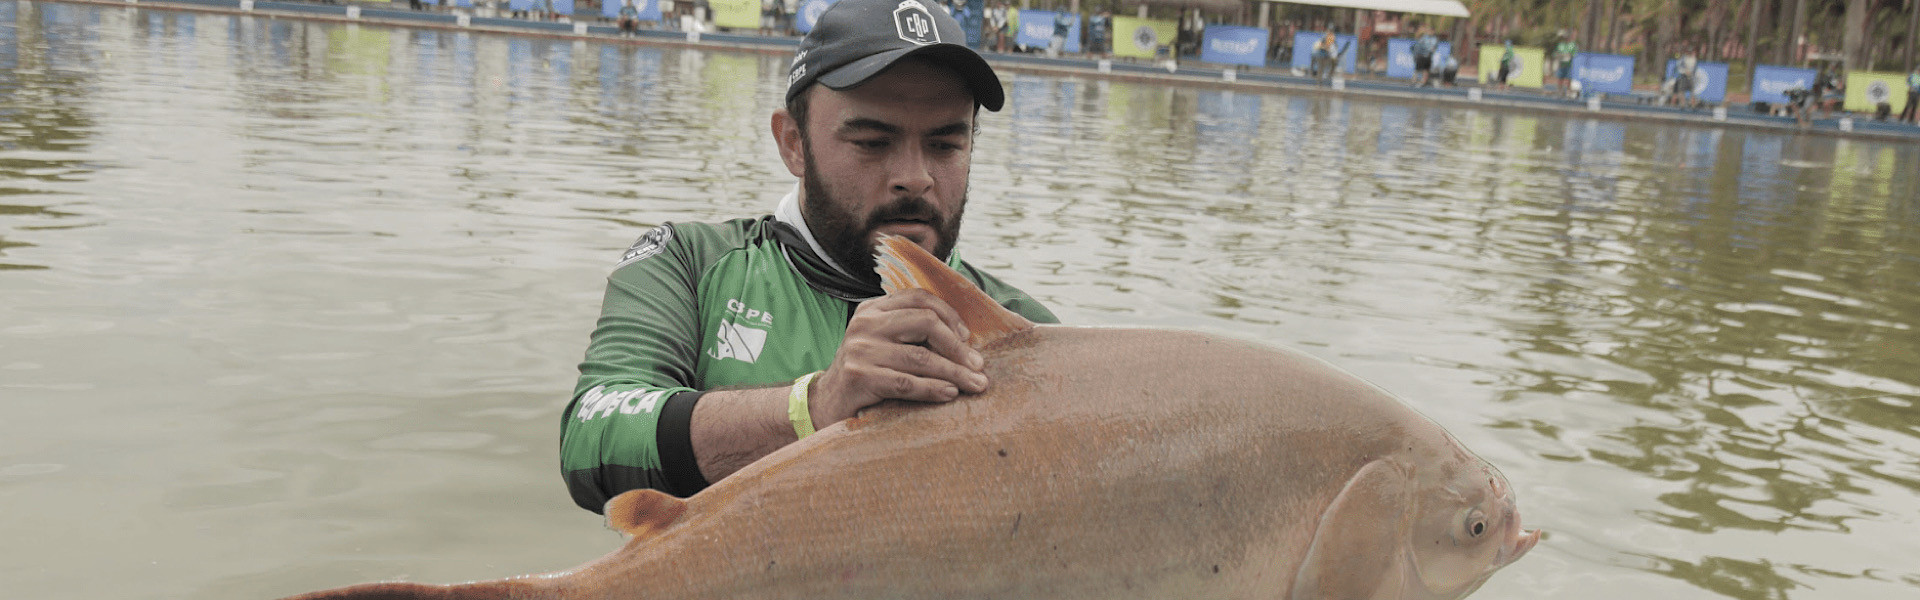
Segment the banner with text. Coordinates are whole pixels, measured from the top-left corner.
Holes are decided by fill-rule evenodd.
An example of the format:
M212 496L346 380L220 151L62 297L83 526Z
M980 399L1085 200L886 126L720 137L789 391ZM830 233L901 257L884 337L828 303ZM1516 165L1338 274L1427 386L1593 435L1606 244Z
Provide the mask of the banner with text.
M1707 103L1719 103L1725 100L1729 67L1727 63L1711 62L1697 62L1692 84L1694 96ZM1679 66L1679 59L1670 59L1667 64L1666 78L1671 81L1677 77Z
M1296 69L1305 70L1310 69L1316 45L1325 37L1325 32L1297 32L1295 36L1290 66ZM1334 52L1340 54L1340 70L1345 73L1354 73L1357 61L1356 57L1358 50L1355 36L1341 34L1335 36Z
M1507 84L1516 87L1541 88L1544 84L1545 51L1541 48L1514 46L1514 58L1517 65L1508 75ZM1478 68L1478 75L1480 83L1494 83L1498 75L1501 61L1505 49L1503 45L1488 44L1481 46Z
M1765 65L1760 65L1756 67L1750 93L1752 102L1764 102L1774 104L1785 104L1791 102L1785 93L1791 90L1811 90L1816 74L1814 70L1810 69Z
M1632 93L1634 70L1634 58L1630 56L1596 53L1577 53L1573 62L1573 79L1581 83L1582 93L1599 93L1628 95Z
M1049 47L1056 28L1056 19L1063 17L1070 20L1070 26L1067 32L1063 53L1077 53L1081 51L1080 34L1082 24L1080 19L1073 15L1063 12L1032 10L1019 10L1018 15L1018 30L1015 41L1030 48L1043 50Z
M662 21L662 14L659 0L602 0L602 16L611 19L617 19L623 6L632 5L637 12L637 19L645 21Z
M1897 115L1904 108L1908 95L1905 74L1885 72L1856 72L1848 72L1846 80L1844 109L1850 111L1875 112L1879 103L1889 103L1892 113Z
M1172 44L1177 34L1177 22L1169 20L1156 20L1122 16L1113 16L1113 30L1114 37L1113 54L1118 57L1155 58L1160 48Z
M1253 27L1217 25L1206 27L1203 33L1203 46L1200 60L1206 62L1243 65L1255 67L1265 66L1265 58L1268 45L1269 33L1267 29Z
M1401 38L1388 39L1388 63L1386 75L1392 78L1401 78L1412 79L1415 74L1415 63L1412 51L1414 40ZM1450 42L1439 42L1438 47L1434 54L1435 58L1451 54L1451 47Z
M708 5L712 13L710 17L714 26L726 28L757 31L760 25L760 10L761 4L759 0L709 0Z

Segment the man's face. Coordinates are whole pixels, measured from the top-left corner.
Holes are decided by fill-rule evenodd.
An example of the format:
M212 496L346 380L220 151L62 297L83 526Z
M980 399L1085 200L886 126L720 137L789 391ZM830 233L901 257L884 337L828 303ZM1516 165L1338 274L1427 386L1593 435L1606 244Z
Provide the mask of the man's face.
M796 153L785 136L781 138L783 158L803 181L802 209L809 228L829 256L857 276L875 281L873 249L880 233L902 235L944 260L956 243L966 201L975 113L971 94L958 74L926 62L909 58L857 88L840 92L817 85L805 92L810 95L805 133L798 136Z

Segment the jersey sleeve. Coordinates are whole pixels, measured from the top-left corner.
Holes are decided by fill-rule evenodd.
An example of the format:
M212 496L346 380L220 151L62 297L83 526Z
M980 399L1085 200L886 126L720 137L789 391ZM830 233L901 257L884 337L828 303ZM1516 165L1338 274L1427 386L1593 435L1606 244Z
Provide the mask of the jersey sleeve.
M1035 323L1044 324L1056 324L1060 321L1048 308L1022 291L964 261L953 261L952 265L965 277L977 285L999 304Z
M697 279L702 265L690 246L676 238L674 225L662 225L642 236L608 278L601 314L591 335L572 401L564 412L561 433L562 470L571 495L579 506L599 513L610 497L631 489L650 488L681 496L691 493L675 489L658 440L662 426L671 426L669 401L677 399L689 409L698 384L695 371L698 351Z

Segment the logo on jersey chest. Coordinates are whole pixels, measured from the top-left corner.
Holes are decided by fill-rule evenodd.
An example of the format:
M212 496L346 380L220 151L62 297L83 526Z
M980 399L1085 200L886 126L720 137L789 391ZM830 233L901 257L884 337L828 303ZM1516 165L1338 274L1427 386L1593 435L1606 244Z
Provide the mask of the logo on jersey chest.
M773 316L770 312L751 307L737 299L729 299L726 303L727 317L720 319L714 335L715 346L711 356L716 359L730 359L750 363L757 362L763 351L770 328L773 324Z

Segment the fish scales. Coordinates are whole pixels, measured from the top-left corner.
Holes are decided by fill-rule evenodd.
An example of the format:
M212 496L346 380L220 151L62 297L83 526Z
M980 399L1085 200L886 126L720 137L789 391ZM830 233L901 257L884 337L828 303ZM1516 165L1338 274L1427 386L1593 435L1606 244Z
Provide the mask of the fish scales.
M1179 330L1035 326L1015 317L979 315L999 307L979 298L946 298L966 319L992 385L986 392L941 405L887 401L775 452L684 501L649 490L627 492L608 505L609 520L636 537L615 553L572 571L456 586L378 583L300 597L317 598L884 598L1008 599L1139 598L1375 598L1425 600L1463 597L1534 546L1540 533L1523 531L1506 479L1433 422L1383 390L1304 353L1209 334ZM888 280L947 277L939 263L907 243L887 256L916 269Z

